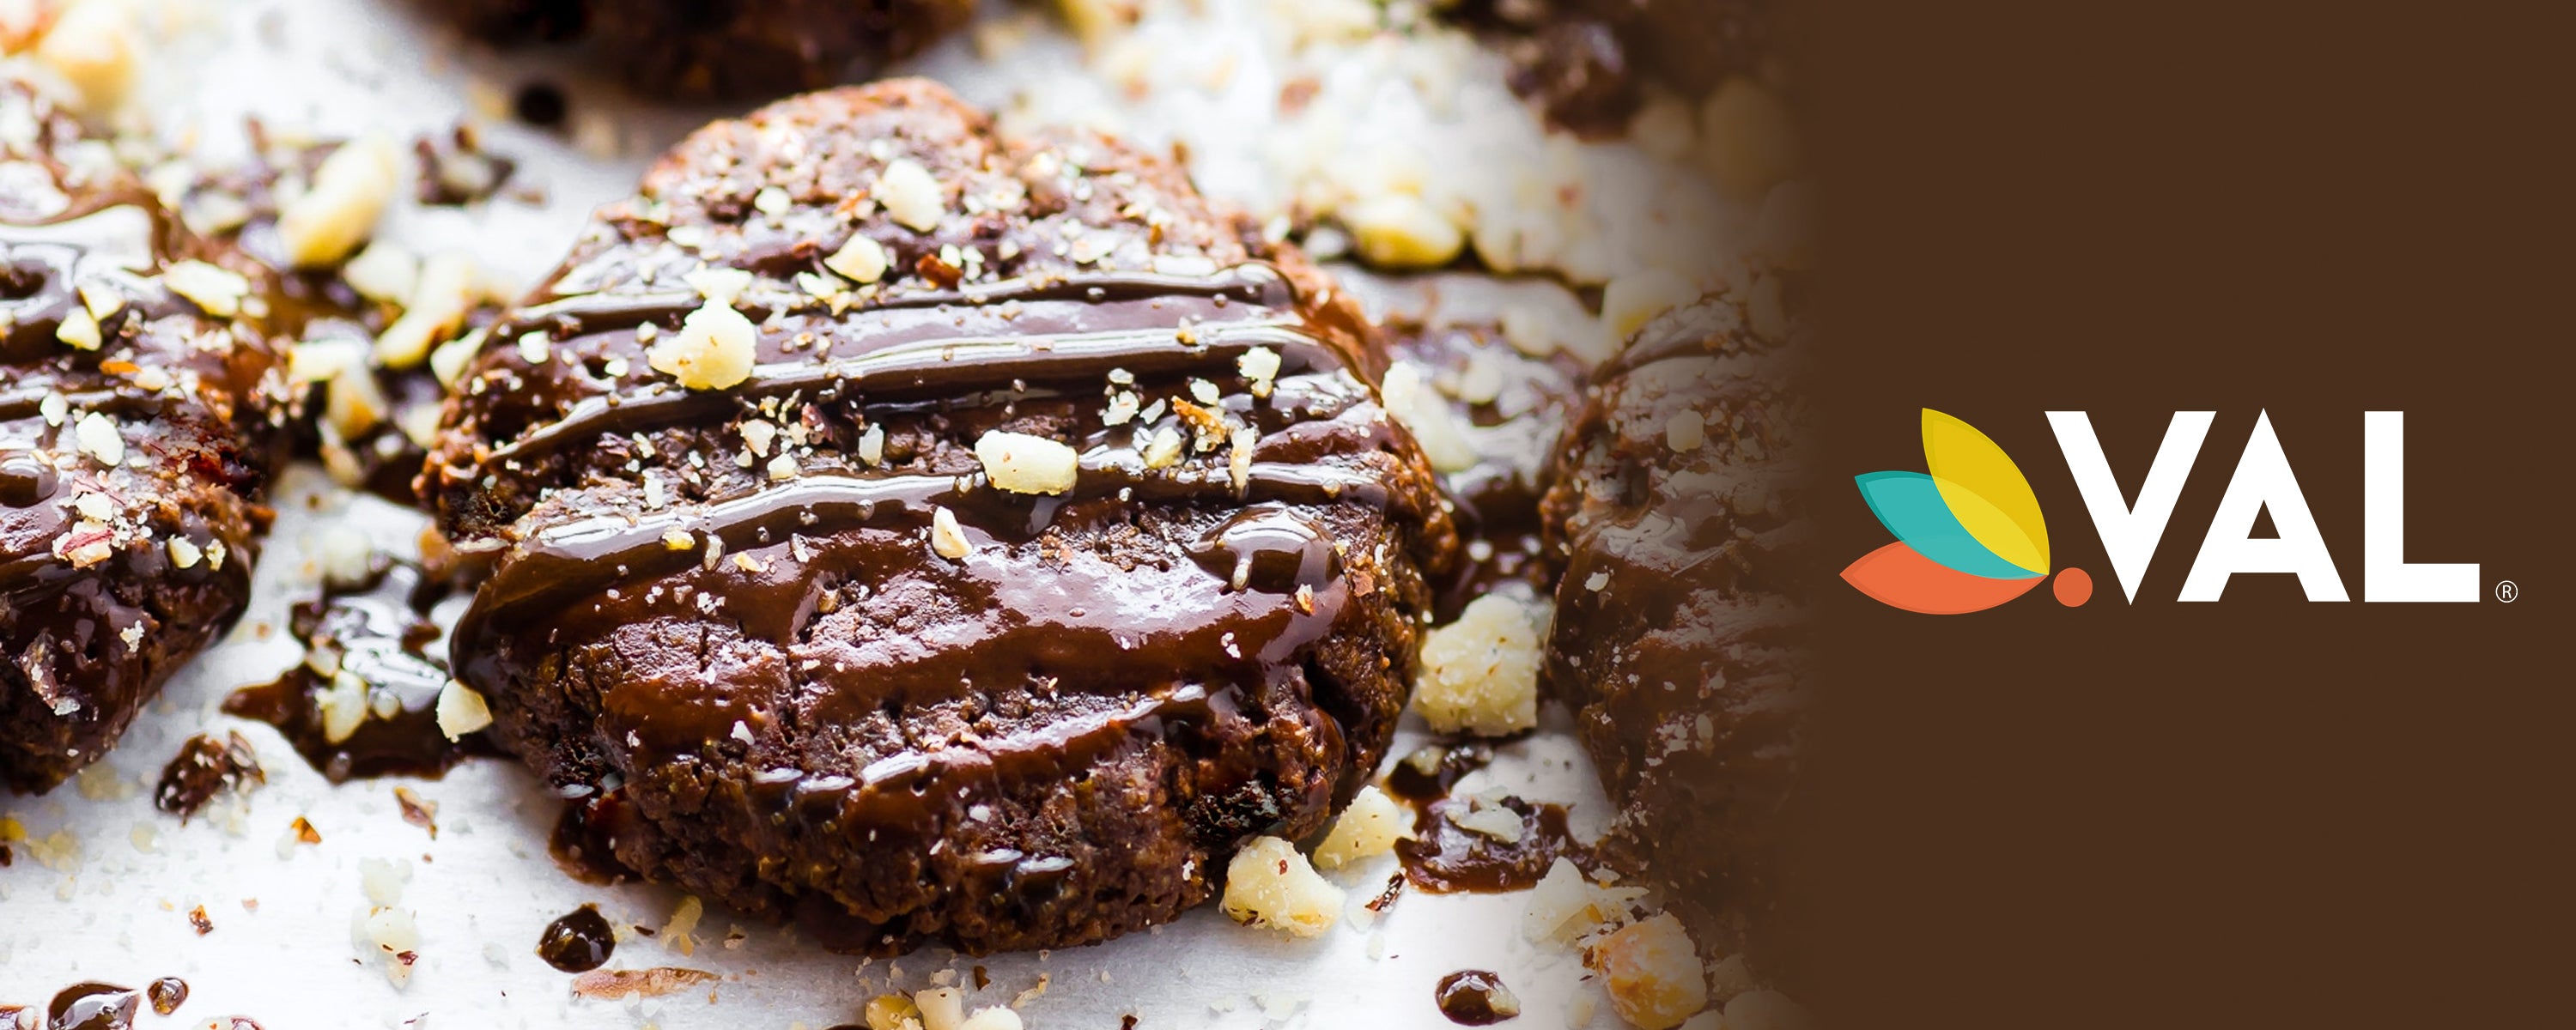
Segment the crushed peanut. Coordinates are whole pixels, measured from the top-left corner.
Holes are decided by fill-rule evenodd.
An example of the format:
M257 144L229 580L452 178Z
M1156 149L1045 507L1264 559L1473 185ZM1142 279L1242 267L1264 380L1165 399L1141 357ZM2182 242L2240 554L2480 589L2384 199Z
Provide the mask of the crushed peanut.
M1626 927L1603 938L1592 954L1608 991L1612 1009L1621 1018L1643 1030L1671 1030L1706 1006L1707 998L1703 969L1689 937L1677 917L1665 912Z
M1171 467L1179 462L1183 446L1181 436L1173 427L1165 426L1157 430L1144 450L1142 457L1146 468L1158 470Z
M85 309L75 308L63 317L56 330L56 339L76 349L87 351L97 351L104 342L99 321Z
M1363 788L1339 816L1312 856L1318 868L1329 869L1390 852L1397 840L1412 838L1411 813L1373 784Z
M1429 631L1423 642L1414 705L1436 731L1504 735L1536 726L1537 680L1543 655L1540 636L1550 614L1541 600L1530 607L1502 594L1488 594L1470 603L1455 623Z
M954 515L947 507L934 507L930 534L932 550L941 557L953 560L962 559L971 550L971 546Z
M218 318L230 318L239 313L243 298L249 293L250 285L246 278L229 270L202 261L184 261L173 265L163 273L163 283L170 291L193 302L208 315Z
M1237 359L1238 371L1251 382L1250 391L1256 398L1267 398L1272 393L1275 379L1282 366L1281 359L1277 351L1267 347L1255 347L1246 352Z
M1064 494L1073 488L1078 474L1078 455L1071 446L1049 438L1012 432L993 431L983 434L975 445L975 452L994 486L1009 492L1027 494Z
M1676 273L1661 268L1651 268L1612 279L1605 287L1602 304L1602 316L1616 340L1625 341L1656 316L1674 307L1691 302L1698 293L1691 283Z
M113 467L124 461L125 447L117 422L99 412L91 412L82 416L74 430L79 451L96 459L104 466Z
M315 172L310 187L282 210L276 227L290 263L299 268L323 267L339 263L370 235L400 185L400 163L394 143L382 135L371 135L352 140L335 150Z
M908 158L891 161L883 171L870 195L898 223L916 231L926 232L937 226L944 211L945 200L942 187L922 165Z
M1705 420L1699 412L1686 410L1671 417L1666 423L1665 438L1668 446L1678 452L1688 452L1698 450L1705 442Z
M890 259L882 246L865 234L855 234L839 250L824 259L825 268L860 285L879 282L890 266Z
M1345 900L1345 893L1324 880L1290 842L1272 835L1255 838L1233 857L1228 866L1222 908L1229 917L1242 924L1280 930L1299 937L1316 937L1333 927Z
M750 376L756 357L757 329L750 320L727 303L711 299L685 317L679 334L655 344L647 354L651 368L672 376L688 389L729 389Z
M1412 270L1437 268L1455 261L1466 243L1462 229L1418 196L1390 192L1341 209L1340 220L1351 230L1360 256L1371 265L1391 269Z
M1461 472L1475 467L1479 454L1470 435L1472 427L1438 395L1421 366L1409 361L1398 361L1390 365L1380 388L1386 411L1411 432L1435 468L1444 472Z
M477 691L451 678L441 689L436 702L435 714L440 731L451 741L490 726L493 719L485 700Z

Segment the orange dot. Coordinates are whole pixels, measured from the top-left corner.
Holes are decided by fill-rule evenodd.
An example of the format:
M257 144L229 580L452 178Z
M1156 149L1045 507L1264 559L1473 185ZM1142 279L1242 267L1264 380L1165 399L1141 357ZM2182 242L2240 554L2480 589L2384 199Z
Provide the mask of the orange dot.
M2069 607L2081 606L2089 600L2093 591L2093 583L2089 575L2081 569L2069 567L2058 573L2052 588L2055 597L2062 604Z

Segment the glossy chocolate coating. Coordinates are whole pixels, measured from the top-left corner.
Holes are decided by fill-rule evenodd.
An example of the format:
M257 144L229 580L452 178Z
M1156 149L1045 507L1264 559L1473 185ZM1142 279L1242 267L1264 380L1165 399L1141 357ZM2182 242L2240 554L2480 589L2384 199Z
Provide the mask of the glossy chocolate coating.
M1644 103L1650 85L1692 97L1703 96L1730 75L1772 77L1792 0L1465 0L1442 7L1443 15L1477 29L1511 62L1511 88L1541 106L1552 122L1589 138L1621 134Z
M1406 695L1430 577L1448 573L1457 542L1427 463L1375 397L1385 359L1354 309L1293 252L1246 245L1242 222L1210 208L1173 168L1096 136L1008 139L934 84L898 81L804 96L702 130L654 167L637 199L609 206L560 271L491 335L547 334L545 360L496 343L470 365L422 484L452 539L494 566L453 638L458 675L490 700L500 740L570 798L623 865L744 909L802 917L833 947L885 951L937 939L970 951L1079 944L1161 922L1211 894L1211 874L1250 836L1313 832L1377 764ZM755 369L729 389L690 391L650 367L650 351L704 301L686 282L705 265L752 273L733 306L759 325ZM990 483L971 448L995 429L1062 440L1081 456L1073 487L1060 495L1011 494ZM868 194L893 159L917 161L943 188L943 217L927 232L898 225ZM838 296L821 262L861 232L890 255L886 280ZM1238 467L1228 432L1197 433L1182 406L1244 429L1253 447ZM1237 362L1256 347L1280 357L1274 388L1257 392ZM1170 467L1148 468L1143 449L1164 428L1193 441ZM934 553L932 524L945 509L968 545L962 558ZM1154 420L1104 418L1115 394L1131 389Z
M258 503L282 433L284 388L276 352L258 325L210 315L164 286L160 275L182 259L238 264L240 259L189 236L108 152L23 86L0 80L0 123L33 127L33 138L0 142L0 421L0 693L0 781L20 791L44 791L102 754L172 671L230 624L247 596L257 537L269 515ZM98 347L89 350L60 337L67 322L98 327Z
M636 91L653 96L760 99L869 78L887 63L912 56L969 21L976 7L974 0L438 0L430 5L478 37L504 43L589 37L601 54L614 56L616 69Z
M543 930L536 949L539 956L553 968L568 973L586 972L605 964L615 949L616 939L611 927L594 905L585 905L550 922Z
M436 702L449 677L445 664L427 650L439 633L426 614L443 590L414 565L388 562L373 570L363 583L327 586L320 597L295 605L288 628L307 648L308 660L294 665L273 682L239 688L222 703L225 713L265 722L276 728L311 766L333 782L390 775L436 778L469 755L491 753L485 737L477 732L452 741L437 724ZM345 738L332 741L316 698L344 674L364 685L370 699L368 713ZM330 676L316 670L315 655L326 655L322 667L336 670Z
M1439 618L1449 622L1473 599L1498 590L1522 596L1545 598L1553 590L1553 570L1543 557L1540 508L1559 435L1581 397L1586 370L1579 358L1563 352L1541 357L1524 354L1507 342L1499 325L1490 322L1432 324L1398 318L1386 326L1391 354L1423 369L1425 386L1476 434L1474 460L1460 467L1439 467L1442 483L1457 506L1461 535L1470 542L1455 577L1440 589Z
M1580 731L1617 809L1600 849L1613 866L1657 881L1699 945L1712 955L1749 954L1759 974L1784 978L1795 963L1772 947L1788 864L1780 861L1782 834L1796 797L1804 716L1805 591L1817 574L1799 513L1805 484L1799 458L1806 411L1794 388L1798 346L1754 331L1736 297L1720 294L1667 314L1646 326L1622 356L1605 367L1581 416L1571 425L1545 513L1563 564L1547 672L1552 687L1576 710ZM1671 419L1686 409L1700 414L1707 427L1703 444L1677 453L1667 441Z

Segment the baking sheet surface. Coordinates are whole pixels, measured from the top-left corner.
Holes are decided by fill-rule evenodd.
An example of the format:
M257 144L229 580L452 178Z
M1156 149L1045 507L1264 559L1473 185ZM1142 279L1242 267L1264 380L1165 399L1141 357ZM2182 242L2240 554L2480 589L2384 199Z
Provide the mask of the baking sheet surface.
M31 836L76 849L19 847L16 864L0 871L0 1002L36 1003L81 979L133 985L178 975L194 992L175 1016L142 1025L201 1026L218 1015L251 1015L273 1030L365 1026L822 1027L855 1021L869 996L932 986L943 971L971 989L978 963L992 978L967 1007L1002 1004L1046 981L1019 1009L1030 1028L1197 1027L1447 1027L1432 1002L1435 981L1462 968L1497 970L1525 1005L1517 1026L1616 1025L1570 951L1523 938L1521 897L1405 895L1380 919L1359 908L1397 871L1386 857L1332 875L1352 896L1341 926L1310 942L1233 926L1209 905L1158 931L1079 950L961 960L939 951L874 963L826 953L786 931L709 909L691 954L642 936L621 943L609 968L681 967L714 973L716 981L653 999L581 1000L532 950L546 922L589 902L616 924L662 927L682 898L654 886L588 887L559 872L545 848L560 803L510 761L471 760L437 782L389 779L329 785L267 727L219 714L220 699L301 659L285 627L287 607L316 593L315 542L334 525L407 550L423 521L416 513L335 489L317 469L299 465L280 484L277 521L251 609L229 637L177 677L106 760L47 798L0 798ZM232 128L253 113L274 127L326 137L380 131L404 141L475 117L545 201L394 211L382 232L420 254L459 248L517 282L533 281L567 245L590 206L625 194L650 154L721 110L645 108L577 83L571 131L558 135L485 118L494 97L533 77L570 81L545 55L508 59L465 53L390 0L245 0L168 8L141 104L163 136L214 155L241 144ZM1381 40L1281 59L1270 5L1209 0L1200 16L1151 17L1128 44L1169 57L1158 75L1195 82L1136 94L1051 24L1007 10L918 63L1009 118L1093 119L1157 142L1185 141L1203 186L1260 211L1282 211L1314 180L1274 151L1327 142L1280 139L1268 111L1289 74L1311 74L1356 115L1338 129L1337 160L1362 160L1391 147L1446 149L1417 157L1453 168L1520 147L1553 147L1612 193L1647 165L1619 148L1570 155L1540 139L1485 57L1447 44L1434 58L1467 83L1398 75L1426 60ZM269 781L238 807L219 802L186 826L152 809L150 785L186 736L237 728L259 748ZM1510 745L1462 791L1498 784L1532 800L1571 802L1579 835L1596 831L1604 810L1591 769L1554 710L1540 734ZM362 867L391 862L421 939L409 983L391 983L357 924L370 907ZM1637 235L1725 226L1726 212L1647 189L1614 217L1611 268L1654 250ZM436 837L401 818L397 785L436 803ZM322 835L319 845L292 844L291 823L301 816ZM1440 299L1473 305L1490 283L1449 290ZM1374 296L1381 306L1428 303L1399 289ZM1426 739L1409 717L1395 755ZM200 935L189 915L201 906L213 930Z

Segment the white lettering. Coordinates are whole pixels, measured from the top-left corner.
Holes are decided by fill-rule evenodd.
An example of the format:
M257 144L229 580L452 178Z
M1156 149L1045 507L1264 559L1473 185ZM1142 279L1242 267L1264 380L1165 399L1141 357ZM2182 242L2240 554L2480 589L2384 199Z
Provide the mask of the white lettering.
M2349 599L2266 412L2259 413L2257 424L2222 499L2178 599L2187 602L2217 602L2230 576L2240 573L2294 573L2309 600L2343 602ZM2250 536L2257 517L2268 508L2279 534L2276 539L2254 539Z
M2069 468L2127 599L2133 602L2214 418L2214 412L2175 412L2132 507L2126 503L2086 412L2047 412Z

